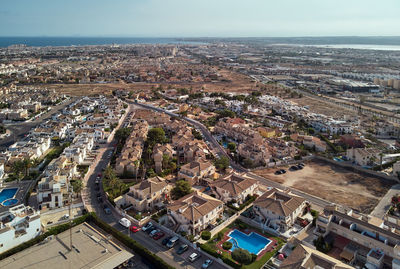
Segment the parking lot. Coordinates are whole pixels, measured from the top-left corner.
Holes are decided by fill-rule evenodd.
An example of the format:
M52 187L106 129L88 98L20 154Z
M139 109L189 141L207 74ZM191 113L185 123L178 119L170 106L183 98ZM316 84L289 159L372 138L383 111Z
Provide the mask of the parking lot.
M193 262L189 261L189 257L193 252L200 254L200 251L194 249L193 247L189 246L188 250L181 254L177 254L179 247L184 243L179 241L170 249L162 244L163 239L172 235L166 233L163 237L157 240L152 238L145 232L141 230L135 233L130 232L128 229L124 228L120 224L116 224L121 228L125 230L123 231L128 234L135 240L149 249L156 253L159 257L167 256L180 266L180 268L202 268L202 265L209 257L205 255L200 255L200 257ZM214 260L212 264L208 267L213 269L222 268L226 268Z

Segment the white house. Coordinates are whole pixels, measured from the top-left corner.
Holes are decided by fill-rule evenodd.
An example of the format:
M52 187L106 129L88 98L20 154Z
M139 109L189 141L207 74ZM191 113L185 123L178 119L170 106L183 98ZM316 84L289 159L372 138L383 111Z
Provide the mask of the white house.
M0 254L16 246L32 239L39 235L41 233L41 229L40 212L37 212L30 207L22 204L10 208L6 211L0 214Z
M306 205L306 200L300 197L292 195L288 192L284 192L273 188L265 193L256 200L253 205L253 211L257 217L259 221L268 227L284 232L291 228L294 224L297 217L301 216Z

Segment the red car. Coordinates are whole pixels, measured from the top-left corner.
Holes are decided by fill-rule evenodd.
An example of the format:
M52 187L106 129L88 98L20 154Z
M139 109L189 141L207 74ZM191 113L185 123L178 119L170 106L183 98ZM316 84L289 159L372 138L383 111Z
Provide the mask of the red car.
M141 229L136 226L132 226L134 225L130 226L129 230L134 233L138 232L138 231Z
M165 234L164 232L160 231L161 232L157 232L153 237L153 239L157 240L163 237Z

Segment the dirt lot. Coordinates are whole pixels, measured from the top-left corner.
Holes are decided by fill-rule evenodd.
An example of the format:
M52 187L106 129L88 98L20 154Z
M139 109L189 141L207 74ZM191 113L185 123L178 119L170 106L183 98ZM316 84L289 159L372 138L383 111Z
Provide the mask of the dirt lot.
M303 170L293 171L287 171L287 173L282 175L274 175L275 169L267 169L255 171L255 173L269 179L300 190L315 196L340 204L348 206L364 213L370 213L379 201L380 198L384 196L392 184L377 178L364 176L350 171L343 168L320 161L307 162Z
M157 88L160 84L164 89L171 88L185 88L192 89L192 93L202 89L207 92L247 92L256 89L255 84L249 77L227 70L219 70L219 72L226 81L210 82L193 82L171 83L150 83L140 82L127 84L123 82L119 83L101 84L50 84L36 85L43 87L57 90L59 92L74 96L101 94L111 94L112 91L116 89L126 89L127 91L144 92L149 92L153 88Z
M309 106L309 110L315 113L326 114L324 115L340 118L346 115L354 116L355 112L336 105L321 101L321 100L313 98L306 96L301 97L303 98L291 99L287 99L289 100L296 103L300 106Z

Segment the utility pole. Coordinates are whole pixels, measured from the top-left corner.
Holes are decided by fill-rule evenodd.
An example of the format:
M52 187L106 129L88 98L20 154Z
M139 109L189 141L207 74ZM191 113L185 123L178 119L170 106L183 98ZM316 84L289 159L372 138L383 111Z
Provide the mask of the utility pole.
M71 212L72 196L72 185L69 184L69 189L68 194L69 196L68 201L69 207L68 205L69 209L69 218L70 230L69 228L70 232L70 251L72 251L72 221Z

